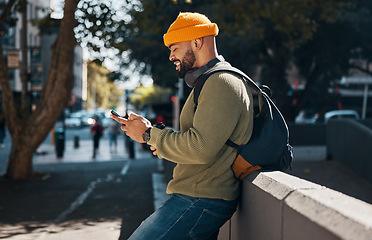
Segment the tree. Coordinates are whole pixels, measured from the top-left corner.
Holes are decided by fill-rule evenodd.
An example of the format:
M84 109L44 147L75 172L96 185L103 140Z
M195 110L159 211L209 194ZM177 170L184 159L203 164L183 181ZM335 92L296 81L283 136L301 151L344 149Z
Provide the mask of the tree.
M167 88L165 89L160 87L156 85L149 87L141 86L135 89L133 94L131 94L130 98L130 102L138 109L144 108L143 107L147 104L152 104L161 103L165 97L169 99L170 99L170 95L171 89Z
M102 2L90 1L86 0L84 4L95 7L96 11L84 11L81 24L90 26L89 33L96 38L102 37L105 41L103 47L114 48L118 49L119 55L123 56L123 65L136 64L143 73L150 74L153 78L155 83L163 87L168 86L174 88L174 84L177 77L172 65L168 60L168 50L164 47L162 36L177 16L180 11L192 11L204 13L213 21L218 23L220 31L217 41L219 51L228 61L251 76L255 76L254 80L269 85L272 90L273 98L285 116L287 120L293 120L300 108L309 104L308 97L300 97L294 109L287 94L291 87L288 83L288 69L294 65L300 70L300 76L307 82L305 95L310 96L315 92L327 98L327 89L331 82L336 77L352 68L356 69L361 67L349 61L357 55L361 57L370 54L371 50L370 32L366 26L370 26L371 2L364 0L332 0L327 1L319 0L233 0L228 2L221 0L195 0L191 1L175 0L164 1L160 0L151 0L131 2L127 1L125 8L125 17L120 18L114 17L116 12L110 12L108 7L103 7ZM100 24L94 24L96 19L92 15L98 14ZM99 51L101 46L91 45L92 50ZM87 32L81 28L80 36L87 36ZM338 40L347 37L348 43ZM350 54L340 54L347 51Z
M320 24L319 29L312 39L297 49L294 53L294 60L302 75L307 81L306 87L299 99L299 103L296 107L296 112L309 106L314 106L319 111L321 116L330 109L334 108L332 99L327 90L335 80L339 80L342 76L346 76L357 73L372 76L372 71L369 67L372 60L372 33L368 30L372 24L372 4L370 1L358 0L344 7L340 16L333 24ZM314 98L316 92L323 92ZM361 61L363 65L356 64Z
M168 60L169 50L164 46L162 36L167 30L169 26L175 19L180 11L195 11L206 12L202 10L210 9L210 4L214 1L208 0L192 1L192 4L182 1L169 1L152 0L129 2L128 0L120 9L111 2L83 0L81 4L79 15L81 18L77 33L80 39L86 38L97 39L103 39L105 43L99 43L92 41L86 45L93 51L100 52L102 48L114 48L118 50L122 68L126 68L132 64L136 65L136 69L142 73L151 75L155 83L162 87L170 87L174 88L178 78L175 70L171 71L173 64ZM122 77L124 80L130 78L130 75ZM95 9L95 11L88 10Z
M78 1L74 0L65 0L64 16L61 22L57 39L53 46L50 67L45 85L43 89L41 98L35 111L31 112L23 109L17 109L17 105L13 96L12 91L8 77L2 47L0 42L0 81L2 92L4 109L6 116L6 121L8 129L12 138L12 144L6 176L12 179L22 179L36 177L38 174L34 172L32 164L32 155L45 138L50 130L58 119L68 100L73 84L73 74L72 67L75 43L76 42L73 29L77 25L74 16ZM9 4L14 4L15 1L9 1ZM3 14L7 14L11 11L4 11ZM2 14L1 19L5 19ZM0 22L1 25L5 22Z
M116 107L119 105L120 97L124 94L116 85L116 84L109 79L110 71L106 68L92 61L88 63L88 96L87 103L89 109L94 107L110 109L112 106Z
M247 56L253 54L256 56L254 65L261 67L261 73L259 81L270 86L273 91L273 97L279 107L287 119L293 119L287 93L290 87L287 80L287 71L292 60L293 51L313 38L318 29L320 24L327 24L335 22L338 18L345 3L337 0L323 1L319 0L309 1L285 0L247 1L233 1L226 5L222 0L217 2L220 9L224 6L224 12L215 16L222 23L221 28L225 30L228 35L241 36L246 39L244 44L249 47L242 48L240 54Z
M128 52L125 64L134 63L145 63L145 67L142 67L143 72L151 74L155 82L161 86L168 86L173 87L176 78L175 71L168 71L173 68L167 57L169 53L163 44L162 37L170 25L181 11L194 11L204 13L213 21L218 23L220 31L217 41L218 48L222 55L235 66L245 71L250 75L254 75L257 68L261 68L261 79L254 79L268 85L273 89L273 96L276 102L285 115L289 116L291 111L289 107L287 93L290 87L287 81L287 70L292 60L292 55L294 50L311 39L317 31L320 23L331 23L336 21L344 5L343 1L334 0L326 1L319 0L313 1L284 0L248 1L232 0L227 5L225 1L220 0L214 1L171 1L148 0L139 2L126 9L128 18L114 23L107 11L102 11L100 20L104 26L111 26L103 31L98 25L90 24L92 31L97 36L104 34L105 42L105 47L116 47L120 53ZM85 16L90 16L87 11Z

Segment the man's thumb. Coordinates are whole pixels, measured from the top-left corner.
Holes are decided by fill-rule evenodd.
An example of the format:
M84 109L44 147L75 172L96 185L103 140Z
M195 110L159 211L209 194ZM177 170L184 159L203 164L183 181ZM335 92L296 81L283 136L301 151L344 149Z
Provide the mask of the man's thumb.
M137 114L132 112L132 114L131 112L128 119L130 120L134 120L140 118L141 116Z

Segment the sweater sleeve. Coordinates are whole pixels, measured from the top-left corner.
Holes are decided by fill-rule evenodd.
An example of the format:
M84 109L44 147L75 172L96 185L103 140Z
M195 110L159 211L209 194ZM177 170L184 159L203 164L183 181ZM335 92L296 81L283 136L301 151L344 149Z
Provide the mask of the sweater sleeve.
M215 159L216 157L225 146L225 142L230 138L239 120L243 105L243 96L246 89L242 80L232 74L220 72L212 75L206 82L200 94L198 101L198 106L194 114L193 93L192 91L184 106L181 118L182 122L181 128L182 132L176 132L170 129L161 130L159 129L152 129L149 144L154 146L157 149L158 157L163 158L176 163L189 164L207 164Z

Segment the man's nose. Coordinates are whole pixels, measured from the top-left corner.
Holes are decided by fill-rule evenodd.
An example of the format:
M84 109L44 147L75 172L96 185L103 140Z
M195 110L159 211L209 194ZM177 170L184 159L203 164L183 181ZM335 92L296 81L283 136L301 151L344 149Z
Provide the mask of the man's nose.
M171 61L175 60L174 59L174 55L171 53L170 52L169 59Z

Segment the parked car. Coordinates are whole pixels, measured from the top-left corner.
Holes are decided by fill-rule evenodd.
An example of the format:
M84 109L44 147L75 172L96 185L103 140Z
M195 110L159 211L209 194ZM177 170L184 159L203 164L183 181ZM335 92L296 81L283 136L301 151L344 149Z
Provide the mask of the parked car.
M300 111L298 115L297 115L295 119L295 123L304 124L311 124L316 123L319 117L319 113L307 112L305 110L301 110L303 111Z
M359 113L353 110L334 110L332 111L326 112L324 116L324 122L326 123L331 119L346 119L344 118L353 119L360 119L360 117Z
M82 121L80 117L75 116L71 116L71 117L65 119L65 126L69 128L78 128L82 127Z

